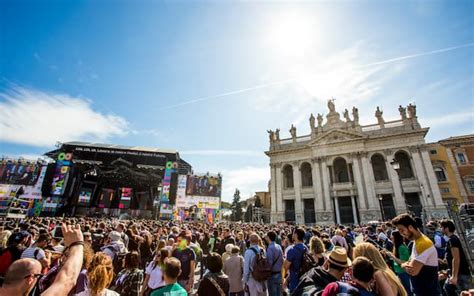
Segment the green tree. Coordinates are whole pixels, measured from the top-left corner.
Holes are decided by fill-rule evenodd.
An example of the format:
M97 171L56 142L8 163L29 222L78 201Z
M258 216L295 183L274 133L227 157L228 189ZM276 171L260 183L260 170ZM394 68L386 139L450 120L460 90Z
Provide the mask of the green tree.
M240 204L240 192L237 188L235 191L231 209L232 211L232 221L240 221L242 217L242 208Z

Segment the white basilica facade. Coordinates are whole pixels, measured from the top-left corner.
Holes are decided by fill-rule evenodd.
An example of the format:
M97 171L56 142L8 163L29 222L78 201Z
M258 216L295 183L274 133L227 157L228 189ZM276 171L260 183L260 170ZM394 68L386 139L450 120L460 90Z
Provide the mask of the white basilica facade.
M352 119L347 108L343 114L344 121L335 109L334 101L329 100L328 104L329 112L324 123L323 116L319 114L316 118L311 114L310 120L311 134L297 137L296 127L292 126L290 130L291 138L280 139L279 130L269 131L270 149L265 152L270 158L271 178L270 186L271 198L271 222L292 221L297 223L340 224L362 223L382 219L390 219L399 214L407 211L425 219L445 216L446 210L441 197L436 178L424 140L429 128L423 128L419 125L416 114L416 105L399 106L400 120L385 121L378 106L375 115L377 123L364 126L359 125L359 116L357 107L352 109Z

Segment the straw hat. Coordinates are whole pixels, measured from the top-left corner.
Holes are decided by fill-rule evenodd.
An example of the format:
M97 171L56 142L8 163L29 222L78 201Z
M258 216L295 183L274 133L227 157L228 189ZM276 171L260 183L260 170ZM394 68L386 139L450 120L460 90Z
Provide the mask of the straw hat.
M331 252L329 254L327 258L328 261L333 264L342 267L348 267L352 265L352 261L348 258L347 253L345 248L337 246L335 246Z

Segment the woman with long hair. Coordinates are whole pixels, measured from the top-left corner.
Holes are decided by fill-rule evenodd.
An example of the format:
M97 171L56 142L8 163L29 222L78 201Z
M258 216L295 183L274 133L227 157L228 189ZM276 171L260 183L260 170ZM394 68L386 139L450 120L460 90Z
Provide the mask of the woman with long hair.
M112 261L110 257L105 254L101 252L97 252L94 256L90 265L87 271L87 288L75 296L121 296L117 292L107 289L111 283L114 277Z
M410 254L409 250L405 243L404 244L404 239L401 234L397 231L392 231L391 239L394 244L393 252L385 252L389 257L393 259L394 264L394 270L397 275L405 288L408 294L408 295L412 295L411 291L410 276L401 268L401 264L409 260Z
M165 259L169 257L171 252L166 248L162 248L157 253L154 258L154 260L150 262L146 268L145 273L145 278L142 287L142 296L148 296L154 291L164 286L165 286L163 275L163 271L164 263Z
M121 296L139 296L142 285L144 279L144 275L143 271L139 267L140 261L139 254L135 251L126 254L124 260L124 269L118 273L114 285L114 291L118 292Z
M375 290L378 296L407 296L407 292L397 276L388 266L382 256L379 250L372 244L366 242L357 245L353 251L353 257L354 259L360 256L366 257L373 263L375 270L374 276L375 282Z
M310 241L310 253L315 260L317 262L318 266L322 266L324 264L325 258L324 259L325 247L323 241L318 237L317 236L313 236Z

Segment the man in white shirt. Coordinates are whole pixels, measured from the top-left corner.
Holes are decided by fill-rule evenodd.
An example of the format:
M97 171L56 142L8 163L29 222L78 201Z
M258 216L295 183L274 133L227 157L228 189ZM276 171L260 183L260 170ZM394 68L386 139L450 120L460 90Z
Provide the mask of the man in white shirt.
M50 242L50 238L48 234L44 233L42 235L41 233L35 243L23 251L22 256L21 254L21 259L27 258L34 259L38 260L41 264L43 268L48 268L50 264L50 253L43 250L49 243Z

